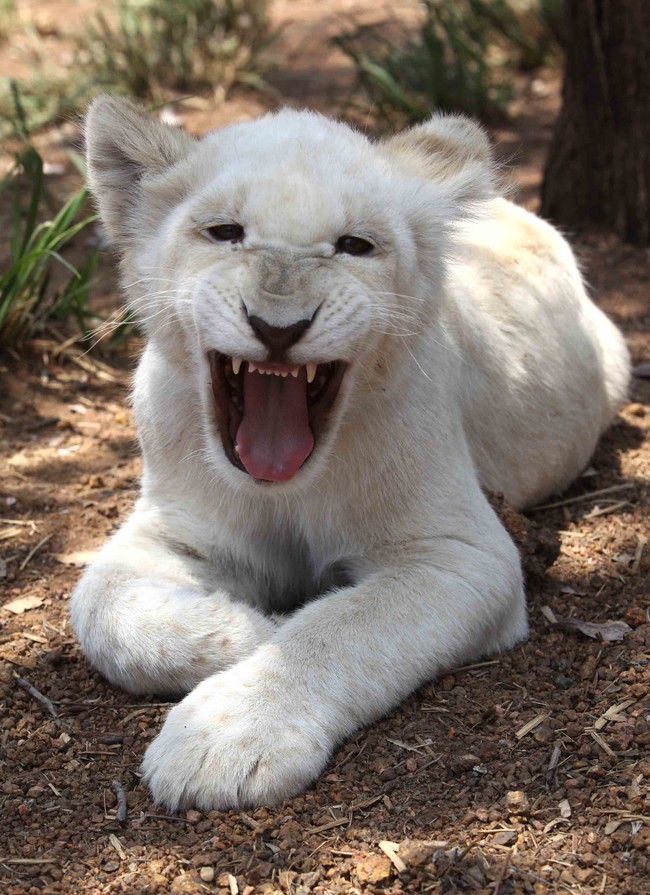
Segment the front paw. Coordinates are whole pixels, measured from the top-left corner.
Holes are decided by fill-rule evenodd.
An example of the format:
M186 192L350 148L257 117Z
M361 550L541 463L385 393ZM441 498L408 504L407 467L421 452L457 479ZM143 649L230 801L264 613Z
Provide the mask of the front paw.
M142 768L155 802L172 811L192 807L207 810L274 805L301 791L319 775L328 760L334 745L330 736L292 687L287 687L253 657L204 681L169 713L161 732L147 750Z

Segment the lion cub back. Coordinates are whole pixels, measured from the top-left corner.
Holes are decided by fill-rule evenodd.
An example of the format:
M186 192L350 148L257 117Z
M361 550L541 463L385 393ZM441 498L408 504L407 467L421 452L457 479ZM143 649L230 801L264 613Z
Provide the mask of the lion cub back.
M629 354L621 333L588 297L571 248L557 230L531 213L500 197L488 203L485 214L460 226L458 240L459 264L452 266L448 323L463 357L463 390L465 427L483 486L504 493L515 506L531 505L551 493L561 490L586 466L600 436L626 398L630 374Z

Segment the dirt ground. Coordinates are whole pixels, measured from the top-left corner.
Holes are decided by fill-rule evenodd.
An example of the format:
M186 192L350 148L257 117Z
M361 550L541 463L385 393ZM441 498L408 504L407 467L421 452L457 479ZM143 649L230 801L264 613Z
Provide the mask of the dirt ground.
M126 396L139 345L132 341L121 352L84 354L52 333L0 359L0 695L0 888L5 893L219 893L223 895L432 892L641 895L650 891L650 555L648 513L650 506L650 380L635 379L631 397L584 473L569 491L523 517L504 511L522 547L528 578L530 641L509 654L469 666L424 687L381 722L361 732L338 750L324 774L308 792L272 810L164 816L152 803L138 773L145 747L159 729L168 706L152 698L135 699L108 686L85 662L73 638L67 615L67 598L83 564L125 516L137 495L140 462ZM352 8L381 14L370 2L322 4L284 0L274 7L285 61L271 79L286 101L338 112L351 78L342 61L323 41L341 25L341 14ZM636 363L650 361L650 251L624 246L611 237L575 233L573 240L596 300L624 328ZM559 100L557 75L545 72L521 84L513 122L494 132L503 157L509 159L522 201L534 208L544 152ZM275 102L269 95L246 92L220 106L183 113L191 130L257 113ZM38 137L48 161L65 160L65 125ZM114 278L108 259L96 300L116 306ZM61 3L25 4L27 11L56 15ZM619 623L584 633L574 622Z

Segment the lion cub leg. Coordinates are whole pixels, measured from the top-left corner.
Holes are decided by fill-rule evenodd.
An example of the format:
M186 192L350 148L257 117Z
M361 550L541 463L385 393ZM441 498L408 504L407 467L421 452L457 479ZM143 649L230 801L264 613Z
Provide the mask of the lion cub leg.
M210 585L210 570L206 563L184 554L163 540L144 511L136 511L105 547L80 581L72 595L70 608L72 623L82 648L92 665L112 683L132 692L186 693L203 679L228 667L251 653L275 633L277 625L247 604L237 601L224 590Z
M520 567L516 549L494 520L493 532L477 540L441 536L427 549L391 566L379 568L356 586L340 589L302 607L285 621L272 640L240 663L204 681L169 713L161 732L147 750L142 768L155 800L170 809L197 807L205 810L276 804L302 790L322 771L336 745L360 727L380 717L421 684L445 670L515 644L526 636L527 626Z

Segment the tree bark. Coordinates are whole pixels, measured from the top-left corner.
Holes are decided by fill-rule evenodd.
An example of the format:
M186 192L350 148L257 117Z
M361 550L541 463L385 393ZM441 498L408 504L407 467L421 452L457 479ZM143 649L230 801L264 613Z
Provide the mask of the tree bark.
M542 214L556 223L570 227L591 225L613 231L626 241L643 245L650 245L650 0L566 0L569 26L562 109L556 128L542 186Z

